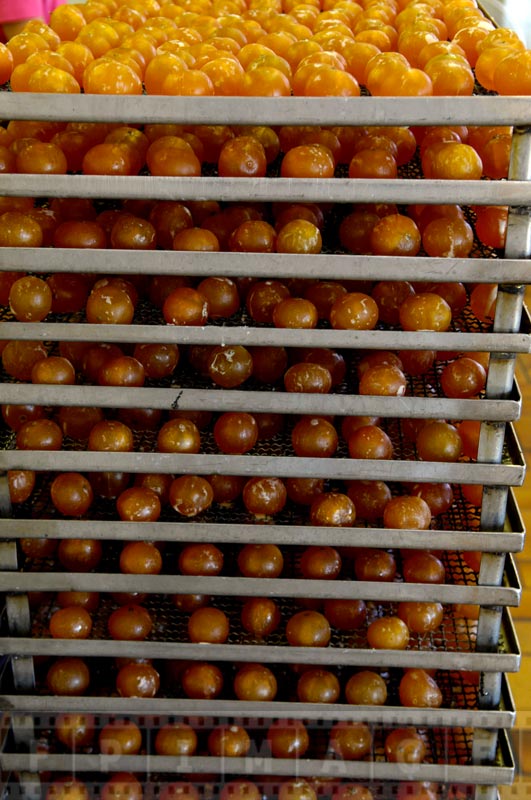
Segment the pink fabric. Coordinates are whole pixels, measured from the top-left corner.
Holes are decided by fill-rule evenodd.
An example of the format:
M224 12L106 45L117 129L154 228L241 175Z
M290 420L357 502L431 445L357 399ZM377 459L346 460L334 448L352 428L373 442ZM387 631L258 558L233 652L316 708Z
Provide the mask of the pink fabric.
M65 0L0 0L0 24L38 17L43 18L47 23L50 14L53 9L62 4Z

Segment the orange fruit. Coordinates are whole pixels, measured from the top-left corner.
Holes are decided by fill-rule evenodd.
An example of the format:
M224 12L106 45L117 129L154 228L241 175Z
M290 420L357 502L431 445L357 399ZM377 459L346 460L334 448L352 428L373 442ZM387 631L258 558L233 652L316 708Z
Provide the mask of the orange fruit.
M438 145L428 148L422 161L425 177L458 180L479 180L483 172L483 165L480 157L474 148L467 144L455 142L443 142Z
M495 69L493 78L495 90L501 95L522 95L526 96L531 94L531 50L516 51L502 60Z
M478 55L475 68L476 77L481 86L490 91L495 90L494 74L499 64L508 56L520 51L518 51L509 46L501 46L499 47L492 47L485 50Z
M434 95L468 96L472 95L474 88L474 75L465 57L451 53L444 53L431 58L423 68L432 81Z

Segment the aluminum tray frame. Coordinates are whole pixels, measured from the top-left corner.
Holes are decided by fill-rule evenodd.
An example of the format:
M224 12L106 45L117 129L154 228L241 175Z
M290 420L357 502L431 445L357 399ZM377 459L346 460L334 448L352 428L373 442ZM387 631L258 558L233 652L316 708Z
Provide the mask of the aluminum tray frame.
M446 398L408 396L405 403L401 398L344 394L303 394L286 392L198 389L180 388L178 384L167 388L138 387L131 393L118 387L37 385L26 384L23 391L27 403L48 406L98 406L108 408L137 408L224 411L238 411L244 408L250 413L261 412L292 414L360 415L401 418L436 418L490 421L517 421L521 412L521 396L517 386L509 399L478 399L458 400ZM0 389L1 401L5 404L16 403L20 399L21 383L2 383Z
M179 120L189 125L210 124L223 120L225 124L254 125L257 119L267 120L269 125L314 125L316 120L316 104L303 97L280 98L248 97L243 104L239 97L166 97L164 103L159 102L161 97L144 95L140 104L137 97L121 95L48 95L44 93L22 93L0 92L0 117L7 119L64 120L132 123L136 122L163 123ZM413 119L417 125L447 125L466 122L471 125L498 125L525 126L531 123L531 115L527 97L476 96L472 97L443 97L429 97L377 98L377 103L370 97L350 98L318 98L319 123L323 125L391 126L412 124Z
M504 437L498 442L502 448L505 444L505 459L491 459L489 464L481 458L481 442L477 462L441 462L393 459L386 460L370 459L354 459L342 457L319 459L298 456L201 454L147 452L143 451L121 452L77 450L34 450L0 449L0 472L17 469L33 469L38 461L40 470L55 472L62 471L123 471L133 473L153 472L171 474L224 475L296 477L312 477L341 480L382 480L387 481L406 480L410 482L442 482L480 484L486 486L521 486L525 477L525 460L513 426L508 422ZM498 429L494 427L493 432L499 441Z
M332 777L355 780L376 780L397 781L397 777L401 780L452 782L466 784L510 784L514 776L514 763L512 759L506 733L499 731L499 763L492 765L475 764L459 765L445 763L441 764L395 764L371 761L352 761L304 759L274 759L259 757L221 759L207 756L192 756L181 759L167 756L130 756L76 755L76 772L126 771L136 773L148 772L177 774L228 773L232 775L252 776L259 772L281 776L316 777ZM40 754L0 754L0 766L7 771L71 771L72 763L62 755Z
M522 485L525 477L525 464L520 456L510 464L425 462L392 460L388 461L348 459L315 459L299 457L199 455L131 452L64 451L0 450L0 470L31 469L38 463L42 471L100 471L151 472L206 475L210 474L256 476L301 477L333 478L339 480L407 480L411 482L447 482L471 484L517 486Z
M61 248L58 260L58 250L53 248L25 248L1 247L0 252L0 270L33 271L37 262L41 273L63 272L66 264L70 273L101 272L105 274L135 275L139 273L149 275L177 275L207 277L216 271L228 277L237 278L246 275L262 279L280 279L289 276L299 278L320 278L325 274L330 280L415 280L420 273L430 282L483 282L516 285L529 281L529 267L525 259L432 257L400 257L325 253L318 254L254 253L251 262L247 253L229 252L208 252L180 251L177 259L174 251L158 250L153 251L80 249Z
M134 716L162 726L161 718L194 717L200 720L214 717L219 720L236 720L247 719L262 720L299 718L326 722L343 720L360 721L368 724L428 727L476 727L488 729L510 729L516 721L516 710L508 679L504 676L502 682L500 706L496 709L444 708L416 708L392 705L376 706L351 705L344 703L322 704L280 701L260 702L225 700L193 700L185 698L134 698ZM43 709L43 695L15 694L0 694L0 713L4 714L5 732L13 724L17 725L20 717L24 717L30 735L32 727L49 727L54 716L61 713L84 713L96 715L129 716L133 709L129 698L88 696L74 697L46 696L46 703Z
M344 528L272 524L267 526L267 542L279 545L289 545L296 541L298 545L317 545L325 543L337 547L357 546L408 549L431 548L435 536L439 549L450 550L517 553L522 550L527 532L512 489L508 492L507 513L503 530L487 531L455 531L431 529L427 531L377 528L385 532L383 541L374 541L374 527ZM192 542L226 543L239 545L264 542L263 526L254 524L195 522L172 522L140 523L117 521L18 518L0 517L0 545L19 538L53 538L110 539L121 542L144 540L187 543ZM7 490L6 477L0 475L0 498ZM13 569L18 569L15 560Z
M462 205L492 205L531 206L531 188L526 180L517 180L499 183L494 181L413 179L393 180L376 180L337 178L315 180L307 178L292 179L264 178L223 178L211 177L179 178L144 176L113 176L75 175L27 175L3 173L2 190L6 195L37 197L73 197L123 199L193 200L216 199L222 202L259 202L282 201L286 202L357 203L374 202L448 204L458 196Z
M496 606L518 606L521 598L521 586L513 559L508 554L503 586L495 586L444 584L431 584L345 580L326 581L295 578L258 578L168 575L129 575L100 572L83 573L19 571L15 572L0 571L0 584L5 592L54 591L93 591L105 593L111 585L114 592L138 592L154 594L196 593L208 595L254 597L259 596L293 598L304 596L325 599L329 597L383 602L404 601L456 603Z
M368 331L310 330L250 327L223 327L212 325L201 327L141 325L129 326L85 323L35 322L29 323L11 322L0 322L0 339L6 340L13 339L41 341L103 341L111 343L130 342L132 338L138 343L167 343L193 345L234 345L243 343L247 346L321 347L359 349L392 349L411 350L435 348L439 351L476 350L482 347L493 353L530 353L529 333L482 333L480 339L477 333L446 332L413 332L374 330Z
M494 651L452 652L437 650L393 650L351 649L343 647L296 647L281 645L245 644L208 644L208 660L274 663L308 663L318 666L348 665L352 666L377 667L383 664L387 667L421 667L427 669L461 670L488 673L515 672L519 669L521 654L515 630L507 609L502 610L498 645ZM113 657L127 655L132 658L203 660L207 653L205 645L185 642L151 641L83 640L37 639L23 636L0 637L0 649L5 655L22 656L32 656L41 655L53 657L75 656L84 657Z

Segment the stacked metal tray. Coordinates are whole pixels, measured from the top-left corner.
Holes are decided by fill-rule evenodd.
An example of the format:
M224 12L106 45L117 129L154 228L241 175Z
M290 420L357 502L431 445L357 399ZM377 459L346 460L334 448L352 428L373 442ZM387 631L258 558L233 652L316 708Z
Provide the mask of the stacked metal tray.
M518 605L521 591L512 555L523 548L524 528L510 487L522 485L526 467L511 424L520 415L520 396L514 380L515 356L530 352L529 323L523 304L525 284L529 281L531 181L531 112L526 98L320 98L317 105L305 99L170 98L162 105L157 98L67 96L0 94L1 118L203 124L253 124L258 118L268 124L375 125L514 125L512 169L508 181L362 180L249 179L2 175L2 194L39 197L86 197L109 201L120 198L318 203L391 202L511 206L505 254L477 250L471 258L392 258L331 253L313 255L147 252L1 248L0 270L21 270L43 275L55 272L203 276L452 281L498 283L497 313L492 327L464 317L449 333L407 332L383 328L372 331L290 330L255 326L245 317L197 328L170 326L144 305L131 325L90 325L80 316L47 318L43 323L18 323L6 312L0 320L0 338L52 342L70 341L270 345L331 347L346 351L387 349L491 352L487 385L482 399L454 400L440 395L437 375L410 385L412 397L360 397L348 383L331 395L295 395L252 385L246 390L223 390L193 376L141 388L33 385L2 378L0 402L60 406L266 412L300 414L382 416L396 446L391 461L355 460L340 450L334 459L299 458L282 435L246 456L220 455L207 441L199 455L158 454L149 435L137 433L134 453L88 452L67 439L61 451L17 451L11 430L0 430L0 583L6 599L0 648L5 657L0 704L4 720L0 769L9 792L42 797L50 775L77 774L98 785L115 771L135 772L152 793L181 775L193 774L203 799L217 797L224 781L253 774L265 794L275 793L273 776L320 778L319 796L332 797L332 781L359 781L377 796L392 797L400 783L434 782L439 796L495 797L497 785L512 782L514 767L507 736L516 715L504 673L518 671L520 655L508 608ZM92 509L88 520L66 520L53 512L46 487L26 505L10 507L7 470L32 468L47 473L112 471L324 478L332 484L351 479L483 485L481 512L457 495L452 511L437 519L433 530L388 530L358 524L349 529L312 527L295 512L287 512L265 526L234 509L210 511L197 521L182 522L168 514L155 523L123 523L106 505ZM335 631L328 647L292 647L281 632L262 643L247 635L238 621L242 598L258 595L277 598L284 621L300 607L300 599L346 598L366 600L370 620L408 600L442 602L446 612L439 632L413 637L407 650L370 649L364 630L346 636ZM115 657L151 658L163 668L176 661L212 661L230 678L236 663L263 662L276 671L284 689L277 700L261 704L238 700L228 691L215 700L190 700L171 687L152 699L118 697L112 680ZM278 579L247 578L230 571L214 578L182 576L166 566L160 575L122 575L115 556L123 542L146 539L165 543L167 554L188 542L216 542L231 558L244 543L278 543L290 568ZM341 548L434 549L443 550L448 582L438 585L392 582L357 581L343 573L337 581L302 580L296 569L301 550L308 545L330 545ZM157 624L147 642L114 641L106 631L112 600L100 604L89 640L51 639L46 627L56 591L142 592ZM345 677L357 668L373 668L386 674L390 701L383 707L297 703L291 685L297 664L334 668ZM51 732L58 713L94 713L100 721L116 716L139 719L146 741L141 755L108 758L90 748L73 754L58 748ZM157 755L152 748L153 731L167 720L193 720L205 732L218 723L244 724L253 734L255 749L247 758L219 759L202 753L185 759ZM417 460L410 444L401 437L401 419L481 420L478 460L450 464ZM209 593L232 621L228 642L209 646L188 641L185 622L168 598L174 593ZM68 573L52 557L36 561L23 556L20 539L71 538L104 540L107 556L93 573ZM81 656L93 665L97 680L86 697L49 696L43 684L42 665L59 656ZM272 759L260 746L272 719L302 719L313 736L309 755L296 759ZM395 687L400 674L409 667L438 670L444 699L440 709L401 707ZM358 762L333 759L327 739L331 726L339 720L363 721L372 728L372 754ZM406 724L421 728L429 746L423 764L386 763L382 743L387 730ZM455 621L453 604L479 605L478 621ZM483 553L478 574L467 567L464 553Z

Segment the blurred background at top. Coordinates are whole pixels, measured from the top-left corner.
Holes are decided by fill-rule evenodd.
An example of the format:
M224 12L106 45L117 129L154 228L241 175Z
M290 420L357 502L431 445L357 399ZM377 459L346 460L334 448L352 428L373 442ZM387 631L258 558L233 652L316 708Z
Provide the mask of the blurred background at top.
M479 4L487 14L491 16L498 26L510 28L517 32L521 39L525 42L527 47L531 47L531 3L527 0L482 0Z

